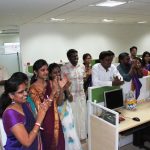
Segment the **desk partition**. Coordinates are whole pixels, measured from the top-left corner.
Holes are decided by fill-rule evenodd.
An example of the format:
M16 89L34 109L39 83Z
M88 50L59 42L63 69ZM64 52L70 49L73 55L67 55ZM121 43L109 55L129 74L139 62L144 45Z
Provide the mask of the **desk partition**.
M138 98L138 100L140 100L150 97L150 76L146 76L142 78L140 78L140 82L142 83L142 88L141 86L140 94ZM124 97L126 92L127 94L131 89L131 82L126 82L120 87L123 89Z
M88 90L88 97L90 101L98 103L103 102L104 102L104 92L107 91L108 91L121 88L123 89L123 95L125 99L125 94L129 92L131 89L131 82L125 82L122 86L118 87L120 86L114 86L108 87L110 86L98 87L99 86L89 87ZM140 94L138 98L138 100L140 100L150 97L150 76L148 76L141 78L140 81L142 84L141 91L140 89Z
M104 102L104 92L107 91L118 89L121 88L119 86L115 86L109 87L110 86L105 86L103 87L89 87L88 90L88 96L90 101L98 103Z
M124 97L125 97L126 92L127 94L131 89L131 82L126 82L120 87L90 87L88 90L89 101L88 104L89 114L88 125L89 139L89 150L97 150L99 149L104 150L108 149L109 150L116 150L119 148L116 146L115 147L112 143L112 147L107 148L103 148L109 143L103 141L108 141L112 142L109 136L114 137L113 142L116 144L117 143L118 139L119 132L121 132L127 130L131 127L132 128L136 126L138 126L147 122L150 121L149 115L148 115L150 112L147 110L150 110L150 102L145 102L144 105L138 106L136 111L132 112L132 111L126 109L122 110L122 114L128 117L125 121L119 124L119 127L117 124L113 125L109 123L106 119L98 117L101 114L96 114L102 112L100 111L95 111L101 109L106 110L109 112L113 112L116 116L115 120L119 122L118 118L116 114L116 113L109 109L104 107L98 103L104 102L104 91L113 90L113 89L122 88ZM142 86L138 100L139 103L142 99L150 98L150 76L148 76L140 79ZM142 118L140 122L136 122L132 120L132 117L137 117ZM145 112L146 108L148 113ZM117 134L114 133L118 132L117 133ZM126 143L128 143L127 140ZM130 141L128 142L133 142L131 141Z
M118 148L118 123L119 118L118 113L117 113L114 111L108 109L102 106L92 102L88 102L90 107L89 111L90 115L89 114L89 119L88 119L90 124L89 125L89 132L88 130L89 136L88 142L89 144L89 150L117 150Z

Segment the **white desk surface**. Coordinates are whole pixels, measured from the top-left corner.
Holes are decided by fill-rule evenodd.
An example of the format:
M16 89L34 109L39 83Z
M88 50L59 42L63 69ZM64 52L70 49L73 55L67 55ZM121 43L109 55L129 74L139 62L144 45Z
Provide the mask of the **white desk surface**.
M145 102L137 105L137 109L133 111L132 110L122 109L118 110L121 112L121 116L122 114L125 118L125 120L119 123L119 132L121 132L132 128L143 124L150 121L150 102ZM132 120L133 117L137 117L141 120L139 122L137 121Z

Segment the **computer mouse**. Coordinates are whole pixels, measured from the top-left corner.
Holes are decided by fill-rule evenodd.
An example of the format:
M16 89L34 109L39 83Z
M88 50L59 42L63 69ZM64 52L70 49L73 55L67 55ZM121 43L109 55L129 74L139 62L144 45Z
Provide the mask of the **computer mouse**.
M139 121L141 120L137 117L136 117L131 118L135 121Z

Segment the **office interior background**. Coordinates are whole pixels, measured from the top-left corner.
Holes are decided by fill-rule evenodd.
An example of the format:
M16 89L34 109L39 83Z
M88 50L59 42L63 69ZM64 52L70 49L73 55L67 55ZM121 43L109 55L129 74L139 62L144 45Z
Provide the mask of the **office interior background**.
M99 3L106 1L107 0L56 0L58 1L50 0L29 0L24 1L16 0L6 0L0 2L0 52L3 53L3 48L4 43L11 43L20 42L20 49L21 67L25 72L25 66L29 61L31 65L36 60L40 58L46 59L49 63L54 62L59 62L60 60L67 61L66 53L68 49L73 48L78 50L80 59L82 58L82 54L88 52L93 56L93 58L97 59L100 52L104 50L110 50L114 51L116 55L123 51L129 51L129 48L134 45L138 47L138 54L142 54L144 50L145 51L149 51L150 30L150 0L115 0L123 2L125 4L114 7L101 7L95 6Z
M119 53L124 51L129 52L129 48L132 46L138 46L138 54L141 54L145 51L150 51L149 47L150 47L150 0L114 0L118 2L123 2L125 4L114 7L101 7L95 6L99 3L113 0L27 0L23 1L19 0L1 0L0 3L0 65L3 64L7 67L9 74L19 70L26 72L26 67L27 63L33 64L37 59L42 58L48 61L48 63L64 61L64 62L68 61L66 54L67 50L73 48L78 50L80 61L82 61L82 55L87 52L91 54L94 59L98 58L100 52L106 50L111 50L115 52L116 58ZM4 43L20 43L20 49L19 56L11 54L5 54L5 48Z

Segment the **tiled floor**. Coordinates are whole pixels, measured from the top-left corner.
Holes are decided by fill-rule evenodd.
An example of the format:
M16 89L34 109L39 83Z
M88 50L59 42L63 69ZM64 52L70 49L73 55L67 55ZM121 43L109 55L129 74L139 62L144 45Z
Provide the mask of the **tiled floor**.
M127 145L122 147L118 150L144 150L146 149L142 148L141 149L132 145L133 144L129 144ZM146 143L144 144L150 148L150 143Z
M146 149L141 149L136 147L131 144L129 144L127 145L122 147L118 150L144 150ZM82 144L82 146L83 150L88 150L88 145L89 144L86 143ZM150 143L146 143L147 146L150 147Z
M122 147L118 150L143 150L136 147L131 144L129 144L127 145Z

